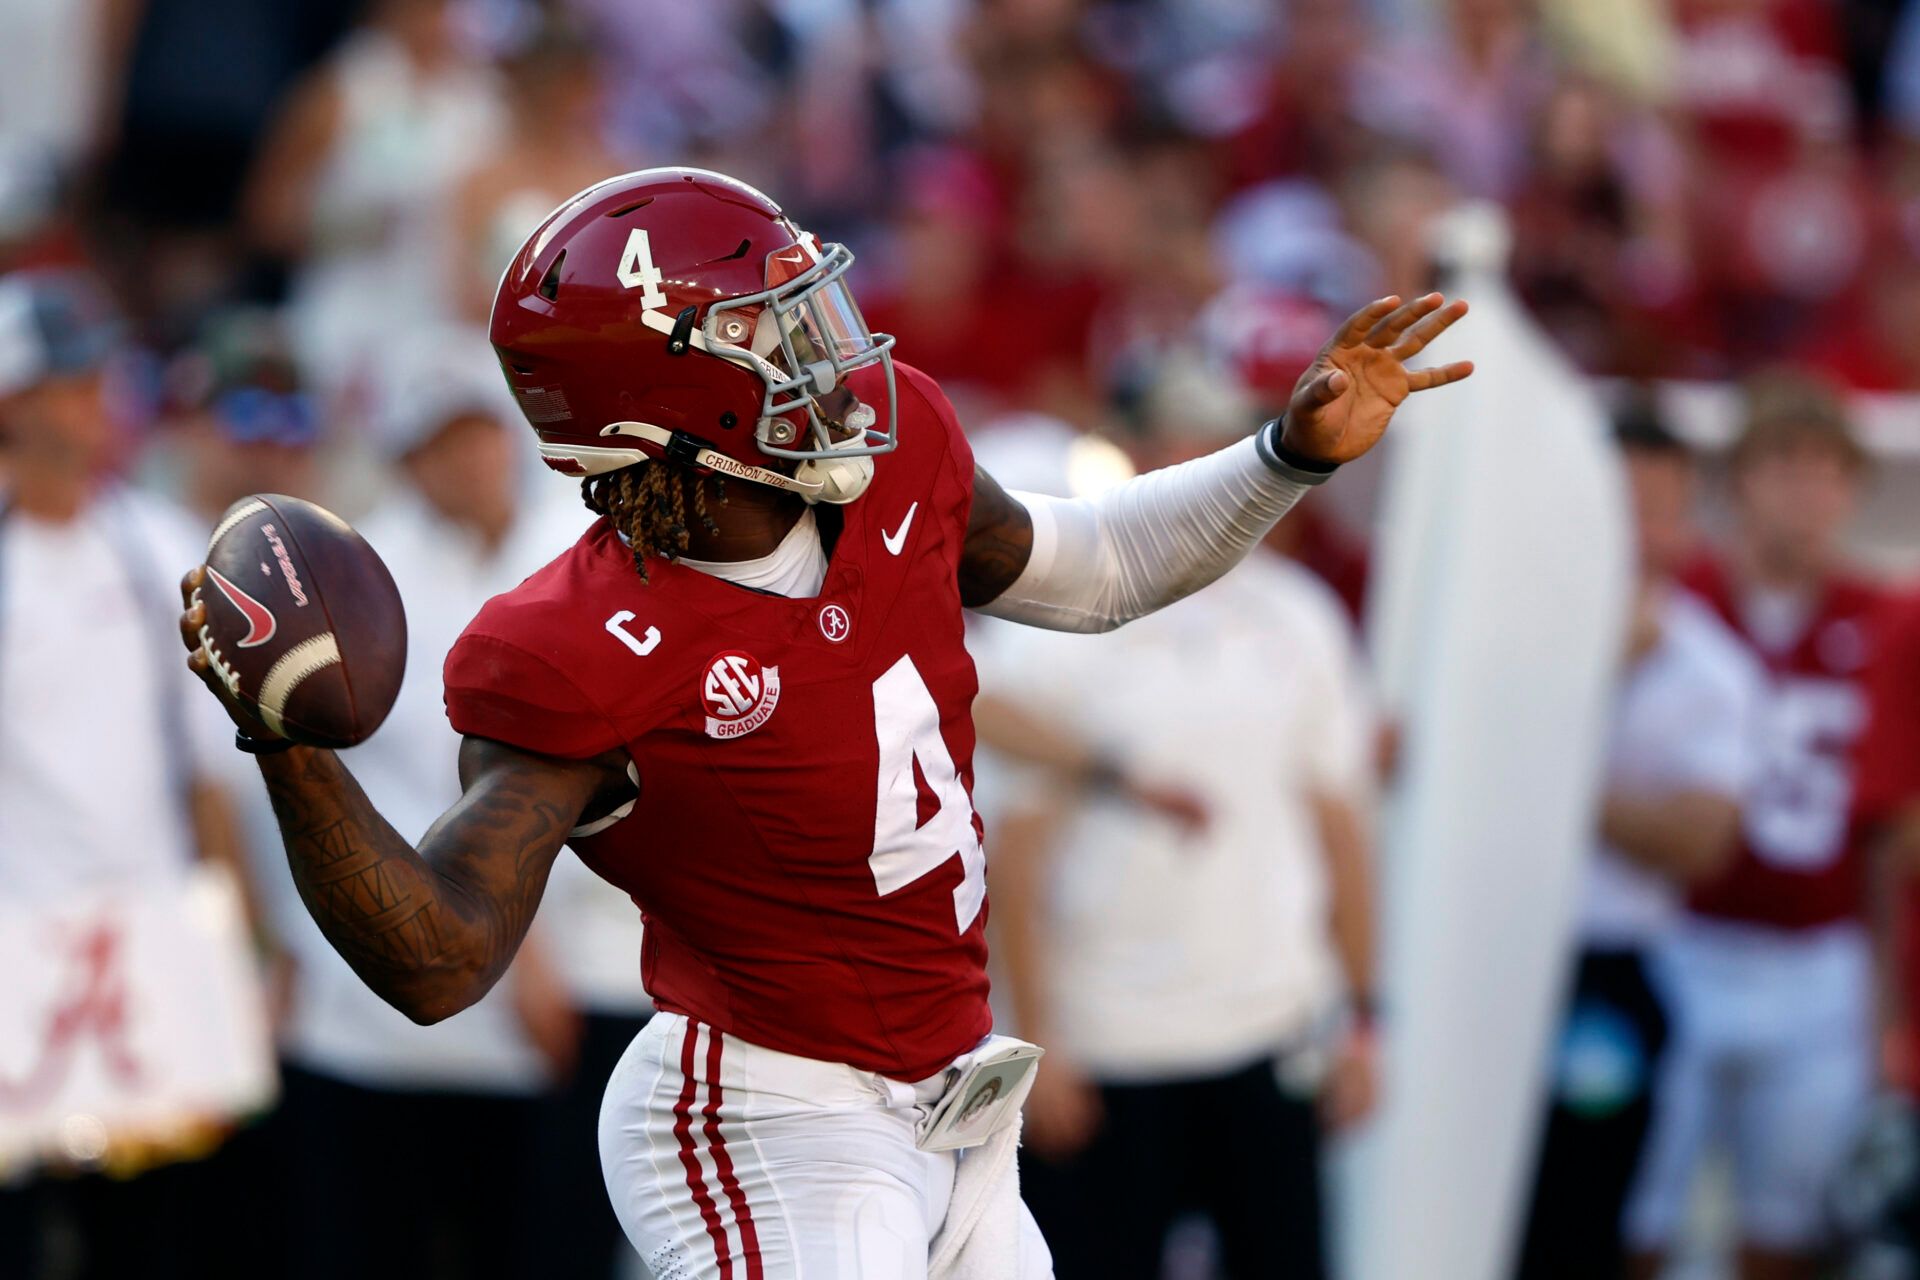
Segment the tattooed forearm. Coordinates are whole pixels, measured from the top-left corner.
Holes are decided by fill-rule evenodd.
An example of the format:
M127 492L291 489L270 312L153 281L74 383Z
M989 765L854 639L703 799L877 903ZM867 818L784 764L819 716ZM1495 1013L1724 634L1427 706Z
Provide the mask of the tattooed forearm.
M341 761L331 752L303 748L259 758L295 881L305 905L328 939L372 990L417 1021L437 1021L476 1001L503 972L526 932L543 891L548 870L576 819L603 783L600 766L550 761L470 738L461 751L464 794L413 849L377 812Z
M973 609L991 602L1012 585L1025 568L1033 550L1033 527L1027 508L1013 498L987 473L976 466L973 503L958 576L962 605Z

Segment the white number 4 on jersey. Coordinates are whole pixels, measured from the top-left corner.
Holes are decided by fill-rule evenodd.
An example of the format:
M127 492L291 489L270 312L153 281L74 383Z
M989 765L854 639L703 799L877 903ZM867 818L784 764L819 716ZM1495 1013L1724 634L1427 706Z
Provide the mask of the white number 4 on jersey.
M953 893L957 929L963 933L978 915L985 897L985 858L974 824L972 805L942 736L938 706L910 657L903 657L874 682L873 692L879 761L874 843L870 863L878 894L888 896L959 856L964 877ZM918 821L919 807L914 765L917 758L922 776L938 801L938 811L922 826Z

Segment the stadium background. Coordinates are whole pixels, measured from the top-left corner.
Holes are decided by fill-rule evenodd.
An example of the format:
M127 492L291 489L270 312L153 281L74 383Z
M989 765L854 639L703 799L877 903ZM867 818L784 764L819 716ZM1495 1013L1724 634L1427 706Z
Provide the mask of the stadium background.
M1172 403L1227 416L1277 404L1334 320L1376 294L1424 288L1428 223L1459 200L1495 201L1513 228L1510 281L1537 323L1608 402L1644 388L1712 465L1735 429L1742 380L1784 364L1844 387L1876 471L1854 539L1861 557L1894 582L1920 569L1920 3L1910 0L1114 0L549 0L0 0L0 271L78 265L105 279L126 320L111 385L126 475L185 504L247 436L209 408L235 344L248 351L246 379L304 398L312 417L263 428L305 493L355 518L379 501L382 352L420 331L480 326L504 254L556 199L604 173L668 162L718 168L774 193L802 224L854 246L866 316L948 389L967 423L1019 433L1039 416L1124 440ZM1300 554L1358 608L1379 470L1370 460L1302 512Z

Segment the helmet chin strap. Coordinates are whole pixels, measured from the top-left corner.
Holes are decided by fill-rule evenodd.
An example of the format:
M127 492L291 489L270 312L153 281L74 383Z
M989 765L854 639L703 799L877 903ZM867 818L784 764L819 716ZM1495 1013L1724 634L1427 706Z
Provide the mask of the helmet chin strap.
M843 459L817 459L802 462L796 471L796 478L820 484L821 492L817 501L840 505L852 502L864 493L873 478L875 462L871 454ZM864 443L865 436L862 432L831 448L861 447Z
M652 424L628 421L609 424L600 431L601 436L629 436L650 442L662 448L668 458L686 465L703 468L728 476L796 493L810 504L821 501L842 502L852 499L828 497L829 484L826 479L800 475L793 476L745 463L707 447L691 436Z

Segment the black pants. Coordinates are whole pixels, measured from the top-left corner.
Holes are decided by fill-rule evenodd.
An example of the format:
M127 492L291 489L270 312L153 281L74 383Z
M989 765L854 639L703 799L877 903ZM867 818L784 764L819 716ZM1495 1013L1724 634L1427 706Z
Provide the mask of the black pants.
M1581 956L1559 1047L1533 1198L1516 1276L1521 1280L1619 1280L1625 1259L1620 1220L1650 1127L1657 1068L1667 1042L1667 1018L1638 951L1588 951Z
M1182 1211L1197 1209L1210 1217L1220 1236L1224 1274L1233 1279L1321 1280L1325 1273L1318 1114L1313 1100L1282 1091L1270 1060L1224 1076L1160 1084L1102 1086L1105 1124L1087 1149L1058 1164L1021 1152L1022 1192L1050 1244L1058 1280L1158 1280L1168 1227Z
M534 1164L534 1099L473 1093L413 1092L368 1089L291 1067L285 1071L284 1132L291 1258L282 1274L302 1280L481 1280L558 1275L543 1264L536 1249L534 1193L540 1173Z
M632 1250L608 1200L598 1152L598 1118L606 1084L618 1060L648 1021L647 1017L589 1013L585 1019L578 1063L571 1079L540 1102L537 1112L536 1158L541 1172L536 1197L537 1230L544 1266L542 1275L568 1280L609 1280L623 1272Z
M259 1130L246 1128L206 1159L164 1166L126 1180L94 1175L71 1178L46 1177L0 1190L0 1276L8 1280L125 1280L222 1280L261 1276L263 1259L273 1259L277 1242L271 1198L259 1194L271 1167L261 1147Z

